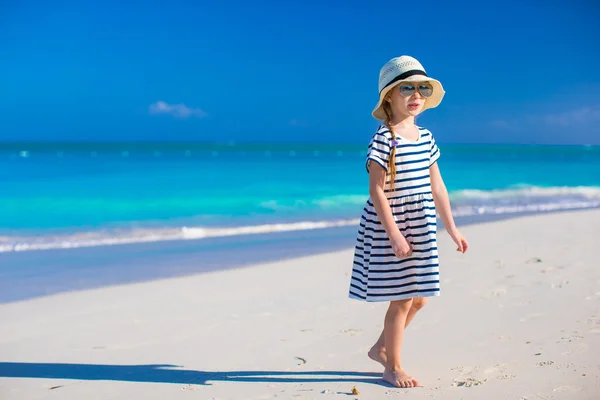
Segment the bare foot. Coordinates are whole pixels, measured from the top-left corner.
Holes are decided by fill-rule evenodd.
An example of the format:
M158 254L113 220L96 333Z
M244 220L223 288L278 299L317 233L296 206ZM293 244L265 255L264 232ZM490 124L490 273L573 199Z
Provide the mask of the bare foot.
M421 386L420 385L417 380L406 374L403 369L393 370L386 369L383 374L383 380L392 385L396 387L405 388L409 388Z
M374 345L369 351L368 354L369 358L381 364L384 368L386 367L387 357L384 347L378 347Z

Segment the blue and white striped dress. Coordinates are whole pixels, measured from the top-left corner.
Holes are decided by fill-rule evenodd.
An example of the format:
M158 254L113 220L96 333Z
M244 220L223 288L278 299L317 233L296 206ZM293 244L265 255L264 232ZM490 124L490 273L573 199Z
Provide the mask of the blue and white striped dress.
M401 232L413 248L412 256L404 258L397 258L392 250L391 243L377 214L371 199L368 199L363 210L356 244L349 293L350 298L368 301L389 301L421 297L435 296L440 295L438 253L436 239L436 211L431 189L429 169L439 158L440 152L430 131L419 126L419 137L416 142L397 136L394 142L388 128L382 125L373 136L368 147L367 162L367 172L369 167L369 162L376 162L388 172L386 180L385 193L389 201L395 221ZM389 187L390 175L388 169L388 163L392 144L396 146L396 178L394 184L395 190L393 193Z

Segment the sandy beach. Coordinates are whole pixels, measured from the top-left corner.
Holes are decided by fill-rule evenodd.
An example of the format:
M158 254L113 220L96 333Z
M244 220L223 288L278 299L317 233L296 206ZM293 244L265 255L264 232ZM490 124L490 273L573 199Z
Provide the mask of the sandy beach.
M461 228L471 244L468 254L459 254L447 234L440 232L441 297L431 299L405 333L404 367L424 385L413 389L391 388L380 381L382 368L365 355L382 330L386 303L363 303L347 298L353 249L215 272L55 295L0 305L0 400L67 399L339 399L433 398L438 399L600 399L600 270L596 250L600 244L600 210L530 216Z

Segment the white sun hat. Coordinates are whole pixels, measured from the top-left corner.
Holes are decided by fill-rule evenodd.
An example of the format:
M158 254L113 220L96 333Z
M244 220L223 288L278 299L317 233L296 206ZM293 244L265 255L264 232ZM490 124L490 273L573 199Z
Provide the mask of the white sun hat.
M383 107L383 100L390 90L402 82L429 82L433 88L433 92L431 96L426 99L421 111L438 106L444 96L445 92L442 85L439 81L428 76L425 70L419 61L412 57L406 55L398 57L392 58L381 68L379 78L379 100L371 115L379 120L385 120L386 116Z

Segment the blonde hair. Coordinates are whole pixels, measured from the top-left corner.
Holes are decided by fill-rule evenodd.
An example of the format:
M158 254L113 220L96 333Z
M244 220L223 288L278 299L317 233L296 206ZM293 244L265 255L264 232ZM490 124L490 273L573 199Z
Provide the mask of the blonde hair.
M390 177L390 188L395 192L395 185L394 183L397 171L396 170L395 158L396 154L396 147L392 141L391 147L389 158L389 165L388 169ZM396 135L394 131L391 126L392 114L391 105L389 101L389 93L384 100L382 105L386 116L384 123L390 132L393 142L396 138Z

